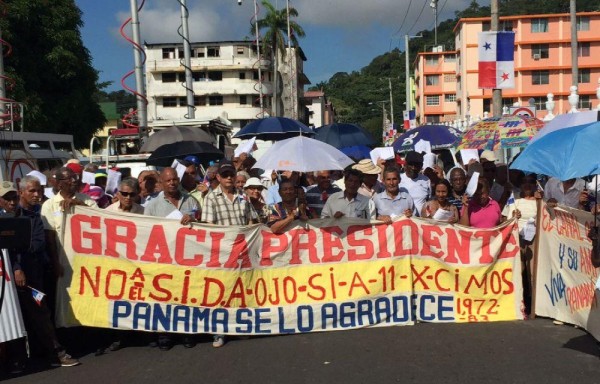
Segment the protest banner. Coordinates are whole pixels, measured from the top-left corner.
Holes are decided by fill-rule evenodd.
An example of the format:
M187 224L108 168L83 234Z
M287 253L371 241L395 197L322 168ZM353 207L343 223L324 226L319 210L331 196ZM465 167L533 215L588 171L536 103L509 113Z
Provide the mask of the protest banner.
M591 262L592 243L588 237L589 229L594 225L594 219L591 213L563 206L554 209L554 217L552 217L544 205L541 211L541 224L538 230L539 242L537 254L535 311L536 315L545 316L582 327L592 334L596 339L600 341L600 311L597 304L598 292L595 288L598 277L598 269L594 268Z
M26 333L20 309L16 288L14 284L14 276L8 254L6 249L1 249L2 254L0 258L0 343L2 343L20 338L25 337Z
M490 321L521 319L522 293L517 228L514 220L494 229L486 230L439 224L421 219L399 219L390 225L359 219L323 219L297 223L282 234L274 234L264 225L232 227L199 224L188 227L160 218L115 213L77 206L73 214L65 215L63 263L66 267L58 323L63 326L84 325L112 328L189 333L252 334L276 334L336 330L375 326L410 325L416 321L445 322Z

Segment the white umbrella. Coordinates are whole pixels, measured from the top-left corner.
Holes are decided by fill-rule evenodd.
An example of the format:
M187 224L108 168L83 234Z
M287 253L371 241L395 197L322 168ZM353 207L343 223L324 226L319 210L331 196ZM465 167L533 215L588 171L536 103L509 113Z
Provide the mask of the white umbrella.
M575 113L568 113L556 116L553 120L549 121L529 142L530 145L544 136L557 130L576 127L589 124L600 121L600 111L593 110L591 111L586 111Z
M254 168L305 172L325 170L342 170L354 163L353 160L334 147L326 143L303 136L298 136L293 138L276 142L264 153L254 166Z

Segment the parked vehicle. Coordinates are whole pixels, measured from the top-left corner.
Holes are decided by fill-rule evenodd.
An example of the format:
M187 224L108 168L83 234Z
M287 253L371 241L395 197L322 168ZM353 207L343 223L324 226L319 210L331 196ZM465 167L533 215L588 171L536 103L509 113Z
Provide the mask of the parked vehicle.
M64 164L70 159L76 158L77 153L74 147L72 135L31 132L21 132L0 130L0 181L12 181L17 183L24 176L32 170L36 170L43 172Z

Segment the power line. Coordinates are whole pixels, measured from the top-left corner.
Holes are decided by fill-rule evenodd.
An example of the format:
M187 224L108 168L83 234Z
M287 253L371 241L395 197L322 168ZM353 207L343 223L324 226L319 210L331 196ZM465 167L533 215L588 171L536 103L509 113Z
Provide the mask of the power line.
M427 4L427 0L425 0L423 4L423 6L417 18L409 30L406 34L408 34L409 35L418 22Z
M409 14L412 2L412 0L410 0L407 11L406 11L403 19L400 26L396 32L391 36L393 36L397 35L402 29L403 26L406 20L408 14ZM391 40L390 42L390 50L391 48Z
M447 0L445 0L439 12L441 14L444 9L445 6L447 2Z

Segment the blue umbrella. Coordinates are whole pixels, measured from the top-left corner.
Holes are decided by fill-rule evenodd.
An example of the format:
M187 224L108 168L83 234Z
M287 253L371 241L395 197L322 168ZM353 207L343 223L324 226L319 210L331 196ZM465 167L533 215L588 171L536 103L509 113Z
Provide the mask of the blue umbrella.
M364 145L356 145L358 146L345 147L340 149L341 151L342 152L348 156L357 160L367 159L370 158L370 154L371 148Z
M371 134L358 125L345 123L333 123L316 129L314 139L327 143L339 149L346 147L359 146L357 145L374 146L376 143Z
M460 132L454 128L443 125L424 125L407 131L398 137L392 144L395 152L403 152L413 150L416 143L422 140L430 142L432 149L440 149L454 147L460 137Z
M314 135L313 131L301 122L291 119L283 117L270 117L254 120L245 126L237 133L232 137L243 139L248 139L255 137L260 140L269 141L276 141L294 137L299 135L308 136Z
M600 141L600 122L596 122L569 128L560 129L549 133L529 144L512 164L510 168L552 176L564 181L569 179L592 175L600 174L600 153L597 148Z

